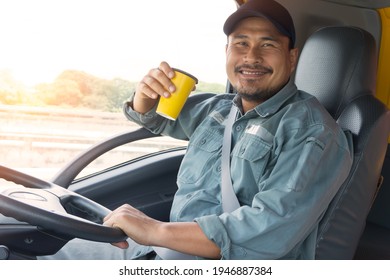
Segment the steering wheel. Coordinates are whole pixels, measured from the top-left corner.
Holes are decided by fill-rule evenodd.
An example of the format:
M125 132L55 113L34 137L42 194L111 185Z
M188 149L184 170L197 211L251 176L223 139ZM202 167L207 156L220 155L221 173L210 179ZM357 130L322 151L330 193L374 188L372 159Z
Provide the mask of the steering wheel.
M57 185L0 165L0 178L13 182L18 185L6 186L0 186L0 213L4 215L35 226L40 230L45 231L62 238L80 238L95 241L113 243L125 240L127 237L122 230L102 225L104 217L111 212L110 210L95 202L74 192L63 188Z

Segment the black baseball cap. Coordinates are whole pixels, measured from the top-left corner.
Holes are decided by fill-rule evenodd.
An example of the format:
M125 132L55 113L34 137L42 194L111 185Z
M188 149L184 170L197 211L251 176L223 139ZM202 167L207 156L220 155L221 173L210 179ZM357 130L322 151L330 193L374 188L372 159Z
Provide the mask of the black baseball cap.
M272 22L279 31L280 32L290 38L293 47L295 45L296 37L294 24L291 16L287 9L283 6L277 2L273 0L249 0L238 8L235 12L228 17L224 25L223 30L227 36L231 34L239 21L249 17L260 17L265 18Z

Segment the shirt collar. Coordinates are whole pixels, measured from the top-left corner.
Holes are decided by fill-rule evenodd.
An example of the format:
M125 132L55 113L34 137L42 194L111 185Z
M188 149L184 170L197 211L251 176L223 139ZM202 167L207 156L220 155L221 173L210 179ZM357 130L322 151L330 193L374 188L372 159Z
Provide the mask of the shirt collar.
M276 113L285 102L287 100L297 92L297 88L295 84L295 83L290 80L282 89L273 96L264 102L255 107L254 110L256 113L262 117L265 117ZM241 100L237 94L235 98L234 97L234 102L238 108L242 109Z

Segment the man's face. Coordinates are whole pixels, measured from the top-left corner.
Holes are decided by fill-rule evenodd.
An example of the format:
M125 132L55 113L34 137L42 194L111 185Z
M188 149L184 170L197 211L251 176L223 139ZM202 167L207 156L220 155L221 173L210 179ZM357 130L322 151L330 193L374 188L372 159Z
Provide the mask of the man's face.
M268 99L281 89L288 81L291 74L295 69L298 53L297 49L289 49L289 38L279 32L277 28L268 20L264 18L251 17L241 20L234 30L228 37L228 43L226 49L226 68L228 77L232 85L242 97L243 102L248 102L255 106Z

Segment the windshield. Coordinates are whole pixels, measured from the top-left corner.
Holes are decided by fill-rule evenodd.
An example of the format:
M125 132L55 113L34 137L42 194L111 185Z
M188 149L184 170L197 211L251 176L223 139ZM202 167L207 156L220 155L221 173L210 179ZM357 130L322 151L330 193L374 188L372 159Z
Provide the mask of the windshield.
M196 91L223 92L226 84L225 67L225 51L226 38L222 31L224 20L236 7L234 1L218 0L201 0L193 1L171 0L130 1L126 0L34 0L0 1L0 33L2 37L2 46L0 54L0 114L2 122L0 128L0 164L23 171L44 179L49 179L70 160L95 143L119 133L139 128L125 119L121 111L123 102L135 88L138 81L152 68L156 67L163 60L196 76L200 80ZM146 144L120 148L91 165L89 173L106 168L138 156L172 147L186 145L179 141L149 139Z

